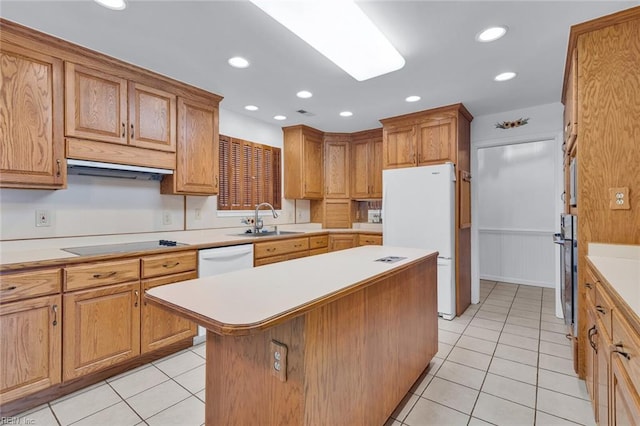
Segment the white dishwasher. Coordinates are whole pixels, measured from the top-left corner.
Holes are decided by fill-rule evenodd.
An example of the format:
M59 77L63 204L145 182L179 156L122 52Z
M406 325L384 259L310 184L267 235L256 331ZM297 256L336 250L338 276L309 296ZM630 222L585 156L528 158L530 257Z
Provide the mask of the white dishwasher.
M198 278L213 276L224 273L231 272L243 269L253 268L253 243L232 246L199 250L198 261ZM198 335L194 339L194 345L205 340L206 329L198 325Z

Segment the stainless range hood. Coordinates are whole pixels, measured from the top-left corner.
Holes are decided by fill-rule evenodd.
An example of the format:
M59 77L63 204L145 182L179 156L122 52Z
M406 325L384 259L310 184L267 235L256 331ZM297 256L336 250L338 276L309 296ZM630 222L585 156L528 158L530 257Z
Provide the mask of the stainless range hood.
M168 175L173 174L173 170L169 169L153 168L101 162L71 159L67 159L67 171L68 175L78 175L89 176L108 177L126 179L149 180L160 181L164 175Z

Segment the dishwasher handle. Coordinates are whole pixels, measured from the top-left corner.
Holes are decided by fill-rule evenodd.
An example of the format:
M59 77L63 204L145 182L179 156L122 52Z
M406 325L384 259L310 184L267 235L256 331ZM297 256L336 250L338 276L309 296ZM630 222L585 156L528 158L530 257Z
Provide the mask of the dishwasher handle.
M253 245L249 245L249 247L244 247L233 249L207 250L207 253L200 256L200 260L215 260L236 257L252 253L253 249Z

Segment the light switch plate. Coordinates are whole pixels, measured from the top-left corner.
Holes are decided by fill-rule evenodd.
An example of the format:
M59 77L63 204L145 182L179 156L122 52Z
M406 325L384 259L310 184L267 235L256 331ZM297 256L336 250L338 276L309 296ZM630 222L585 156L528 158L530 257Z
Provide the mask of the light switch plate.
M286 345L282 343L272 340L270 344L269 368L271 369L272 375L276 376L281 382L286 382L287 378L286 374L287 368L287 354L288 350Z
M631 208L630 204L629 191L629 187L614 187L609 189L609 198L610 202L609 205L610 209L615 210L628 210Z

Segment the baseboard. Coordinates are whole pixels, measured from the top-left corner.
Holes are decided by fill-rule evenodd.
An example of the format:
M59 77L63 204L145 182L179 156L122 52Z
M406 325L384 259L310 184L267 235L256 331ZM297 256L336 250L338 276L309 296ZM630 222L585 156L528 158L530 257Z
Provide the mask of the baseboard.
M555 288L555 284L553 283L544 282L528 280L520 279L511 277L495 276L491 275L481 274L480 277L481 280L494 281L498 281L508 283L527 285L548 288Z

